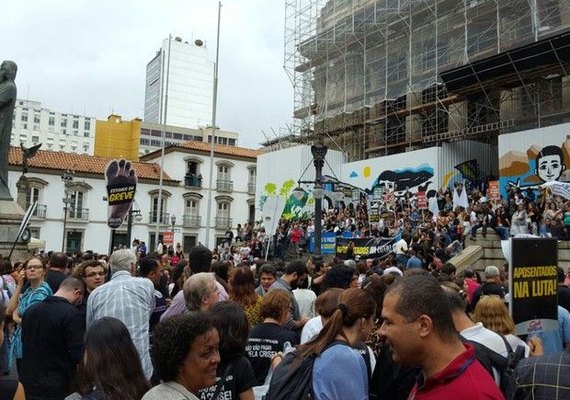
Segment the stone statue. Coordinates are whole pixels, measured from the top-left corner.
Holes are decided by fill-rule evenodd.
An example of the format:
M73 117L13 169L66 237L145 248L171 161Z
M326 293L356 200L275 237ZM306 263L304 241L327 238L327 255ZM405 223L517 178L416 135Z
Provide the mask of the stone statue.
M0 66L0 200L7 200L12 201L8 185L8 160L10 148L10 143L12 127L12 122L15 104L17 96L17 89L14 81L17 73L17 65L12 61L5 60Z

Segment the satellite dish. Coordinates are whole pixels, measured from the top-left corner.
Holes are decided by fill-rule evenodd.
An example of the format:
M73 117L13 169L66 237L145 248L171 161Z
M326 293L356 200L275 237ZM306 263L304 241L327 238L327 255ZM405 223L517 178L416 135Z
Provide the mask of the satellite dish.
M198 40L194 40L196 41L194 42L196 46L200 47L203 46L203 41L199 39L196 39Z

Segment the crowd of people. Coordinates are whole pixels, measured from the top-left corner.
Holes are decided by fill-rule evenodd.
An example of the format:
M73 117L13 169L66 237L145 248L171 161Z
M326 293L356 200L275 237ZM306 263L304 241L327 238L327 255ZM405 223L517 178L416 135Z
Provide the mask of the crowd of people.
M570 277L558 267L558 330L541 332L525 341L514 335L514 324L508 312L508 274L495 266L488 266L482 275L469 269L460 274L449 262L439 268L397 263L397 254L386 259L334 260L295 258L292 262L224 259L199 244L185 254L140 253L137 248L116 250L108 257L87 252L83 254L47 253L13 265L3 259L0 271L3 280L4 346L0 366L5 375L0 381L0 393L14 399L228 399L281 398L284 376L296 369L311 368L312 374L296 381L295 390L310 391L314 399L404 399L437 398L496 399L515 398L562 399L570 397ZM489 351L508 360L517 348L522 359L516 367L518 385L511 392L504 384L511 377L490 361Z

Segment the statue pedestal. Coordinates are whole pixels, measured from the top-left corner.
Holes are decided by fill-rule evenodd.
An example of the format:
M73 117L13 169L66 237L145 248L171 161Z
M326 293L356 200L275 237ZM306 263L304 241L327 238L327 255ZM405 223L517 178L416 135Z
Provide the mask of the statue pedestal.
M0 200L0 254L4 257L8 256L15 240L22 220L25 213L19 205L15 201ZM19 261L23 261L30 256L26 243L20 242L15 247L11 257L12 263Z

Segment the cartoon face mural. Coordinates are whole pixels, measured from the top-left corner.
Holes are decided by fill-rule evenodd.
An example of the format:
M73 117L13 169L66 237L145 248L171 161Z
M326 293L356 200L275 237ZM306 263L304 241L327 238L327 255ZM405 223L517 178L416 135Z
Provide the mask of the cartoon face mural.
M526 154L518 151L510 151L502 155L499 161L500 188L503 198L507 195L507 188L519 188L527 190L537 190L542 183L553 181L567 180L568 176L567 166L570 159L569 148L570 150L570 140L567 140L560 146L550 144L541 148L536 145L532 145L527 149Z
M537 155L535 161L535 174L539 177L542 182L557 181L565 170L566 166L564 163L564 157L561 148L557 146L551 145L543 148Z

